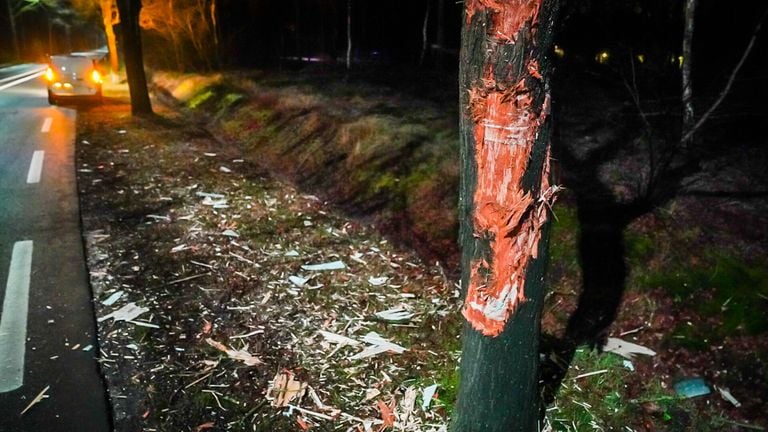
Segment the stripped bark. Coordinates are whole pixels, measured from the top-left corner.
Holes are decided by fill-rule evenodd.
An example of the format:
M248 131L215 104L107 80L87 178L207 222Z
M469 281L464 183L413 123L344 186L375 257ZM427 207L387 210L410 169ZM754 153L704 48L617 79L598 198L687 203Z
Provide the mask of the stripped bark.
M461 143L461 178L460 205L462 257L462 285L465 295L463 314L466 319L461 366L461 384L454 425L456 431L536 431L539 418L538 363L539 318L543 301L543 275L546 253L548 211L557 188L549 183L549 136L550 132L548 75L550 68L548 55L552 47L552 31L559 0L468 0L466 4L460 65Z

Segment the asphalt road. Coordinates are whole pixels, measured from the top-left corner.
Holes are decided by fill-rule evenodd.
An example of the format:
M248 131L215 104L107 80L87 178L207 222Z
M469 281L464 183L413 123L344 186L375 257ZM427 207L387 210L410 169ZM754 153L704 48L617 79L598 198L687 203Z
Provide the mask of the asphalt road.
M74 149L76 112L73 108L52 107L47 104L45 85L40 77L17 83L20 74L36 75L44 65L23 65L0 69L0 298L3 302L0 311L0 432L77 431L98 432L110 430L107 399L96 359L98 352L94 316L84 259L74 167ZM29 408L35 398L44 392L44 396Z

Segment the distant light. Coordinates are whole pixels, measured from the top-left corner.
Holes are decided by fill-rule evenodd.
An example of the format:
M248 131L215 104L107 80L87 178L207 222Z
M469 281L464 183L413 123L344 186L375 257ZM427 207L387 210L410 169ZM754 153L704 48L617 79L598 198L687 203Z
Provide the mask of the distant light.
M601 64L605 64L609 61L610 57L610 53L606 50L605 50L598 53L595 58L595 61Z
M644 64L646 59L645 55L643 54L638 54L636 55L636 59L640 64Z
M684 57L681 55L677 57L678 67L681 68L682 68L684 61Z
M53 81L54 77L54 75L53 71L50 67L46 70L45 74L45 78L49 81Z
M102 78L99 72L99 71L94 69L92 72L91 77L94 82L98 84L101 84L102 82Z
M558 45L555 45L554 47L554 51L555 55L559 58L563 58L565 54L565 52L563 48Z

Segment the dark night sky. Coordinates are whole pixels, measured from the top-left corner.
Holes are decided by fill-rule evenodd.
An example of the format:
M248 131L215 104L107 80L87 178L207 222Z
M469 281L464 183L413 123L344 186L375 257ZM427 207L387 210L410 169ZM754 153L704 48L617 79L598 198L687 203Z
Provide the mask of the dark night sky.
M327 58L343 58L346 41L346 0L219 0L219 5L225 63L230 67L275 66L279 58L298 55ZM557 43L565 49L570 60L581 59L584 67L594 67L593 57L599 50L610 49L615 58L629 58L630 53L644 52L659 63L680 52L681 16L682 0L629 0L618 2L614 0L574 0L564 3ZM421 48L421 33L425 10L430 5L429 43L434 45L437 32L438 0L388 1L352 0L353 14L352 18L354 55L358 60L393 65L416 66ZM715 0L700 0L695 41L696 66L702 83L715 85L737 60L758 18L767 6L762 0L741 1L738 6ZM49 50L46 13L32 12L20 17L18 25L24 51L28 59L38 59ZM444 0L443 28L444 38L444 69L455 70L460 34L462 4L451 0ZM760 76L768 73L768 32L765 28L744 72L745 76ZM97 22L89 26L82 23L72 28L71 49L80 49L97 45L100 37ZM0 61L7 61L11 51L10 32L7 20L7 2L17 0L0 0ZM167 48L149 32L144 39L149 61L169 58ZM62 26L53 26L52 40L54 53L69 49Z

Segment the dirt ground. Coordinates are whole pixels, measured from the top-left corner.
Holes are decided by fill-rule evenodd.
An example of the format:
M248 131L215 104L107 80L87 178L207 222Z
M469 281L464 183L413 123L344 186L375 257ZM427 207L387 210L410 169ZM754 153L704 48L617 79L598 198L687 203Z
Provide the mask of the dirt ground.
M423 262L411 252L394 247L371 228L341 216L318 199L271 178L262 168L243 160L235 147L220 143L203 130L189 124L173 112L156 105L156 118L132 119L127 104L113 103L81 110L78 121L77 169L90 272L100 325L101 360L114 410L117 431L290 430L375 430L384 425L396 425L404 430L444 430L446 410L440 397L450 389L432 387L436 376L454 368L457 352L445 351L446 344L458 348L456 327L457 293L438 264ZM310 267L330 263L331 271Z

